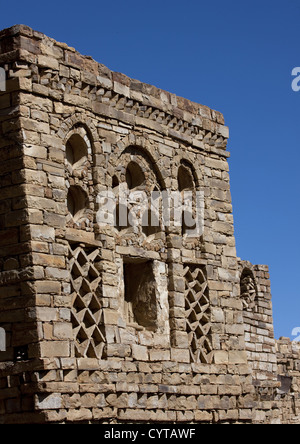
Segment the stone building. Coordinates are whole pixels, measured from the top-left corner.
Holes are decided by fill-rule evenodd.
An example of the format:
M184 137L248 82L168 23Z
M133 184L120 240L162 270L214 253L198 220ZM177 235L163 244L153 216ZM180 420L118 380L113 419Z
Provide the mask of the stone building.
M236 254L226 146L229 134L221 113L114 72L71 48L25 26L19 25L0 32L0 67L5 76L0 98L0 423L135 422L156 423L298 423L300 418L299 379L300 354L298 345L287 339L274 340L270 285L268 267L239 260ZM140 203L139 196L152 201L151 208ZM188 206L173 202L187 195ZM113 211L104 211L111 199L114 203ZM166 217L163 202L171 209Z

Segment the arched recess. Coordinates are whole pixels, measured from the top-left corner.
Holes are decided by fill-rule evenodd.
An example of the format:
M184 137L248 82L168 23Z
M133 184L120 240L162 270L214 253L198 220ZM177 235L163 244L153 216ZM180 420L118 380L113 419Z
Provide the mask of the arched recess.
M101 265L102 257L101 250L96 243L92 234L96 232L95 226L96 222L96 211L97 185L103 186L104 183L99 184L96 168L96 146L99 154L101 148L96 127L91 119L86 114L76 113L65 120L57 135L64 140L65 158L65 179L67 214L67 230L66 237L69 241L69 252L67 260L70 279L70 297L69 302L71 310L71 322L74 342L71 346L71 357L101 359L106 356L104 351L106 340L102 307L102 274ZM81 231L87 231L89 235L85 237Z
M113 190L118 202L116 214L117 218L120 214L126 214L124 209L127 205L128 210L127 215L135 213L133 219L138 226L135 226L135 233L147 238L162 231L162 195L161 193L164 189L164 182L157 168L156 163L145 148L134 145L130 145L123 150L117 160L112 180ZM120 223L115 217L115 227L120 231L124 231L128 232L133 231L130 221ZM139 192L142 200L140 206L140 210L136 207L139 197ZM122 201L123 196L130 196L127 202ZM136 196L137 202L133 202Z
M63 142L63 148L65 151L65 159L67 174L73 174L76 176L81 176L86 174L87 169L89 172L89 180L92 180L95 188L97 187L96 172L96 161L95 154L96 148L100 153L101 145L97 129L92 118L83 113L76 112L65 120L63 124L57 133L57 137L61 138Z
M152 175L152 180L155 184L161 191L166 189L165 182L161 173L161 172L157 166L157 161L152 155L147 148L143 146L134 145L130 145L123 150L118 159L118 165L124 165L124 160L125 158L126 169L132 163L131 172L135 162L137 164L143 174L147 176L150 179L149 175ZM141 178L142 180L141 173L139 173L140 180Z
M240 295L242 302L244 310L248 310L252 311L255 307L258 294L258 291L256 282L253 271L249 267L245 267L241 273L240 282Z
M89 146L89 154L93 154L93 145L99 143L99 138L98 134L97 129L92 119L89 118L86 114L80 113L74 113L73 115L66 119L56 135L60 138L66 143L74 131L76 133L81 128L84 130L87 137L87 143Z
M158 331L166 337L169 333L167 313L168 313L167 271L166 256L166 242L164 228L161 223L162 213L160 209L162 205L161 193L166 187L156 159L156 154L150 151L154 147L146 140L142 140L131 135L127 139L129 145L125 145L124 138L118 145L119 153L113 152L110 158L112 191L117 200L114 236L117 249L117 259L121 267L119 271L120 279L119 291L120 299L120 311L128 328L135 329L137 333L146 329L148 336L153 335ZM122 200L123 196L128 197L127 201ZM122 247L119 254L118 246ZM120 215L124 219L119 221Z
M148 135L146 138L142 133L133 131L130 135L124 137L118 144L118 149L110 156L111 164L117 168L121 167L122 163L122 159L126 153L135 153L140 156L144 158L146 162L151 168L155 174L160 190L164 190L170 186L169 183L171 174L163 175L160 168L159 164L162 158L158 148L158 144L149 142ZM168 183L168 186L165 184Z
M145 175L138 163L133 161L130 161L126 168L126 175L125 175L128 188L131 190L140 186L144 184L145 180Z
M65 140L65 156L66 164L70 173L78 176L84 168L91 168L93 164L92 145L92 141L88 130L85 125L79 122L73 126L67 134Z
M181 222L181 232L182 236L190 235L191 236L197 233L197 199L196 194L198 181L193 168L192 164L186 160L182 159L178 168L177 180L178 182L178 190L181 194L181 197L183 206Z
M149 209L144 212L142 219L142 230L144 234L148 237L156 234L162 231L159 214L152 210Z
M195 184L194 182L192 173L190 168L183 164L182 163L179 167L178 172L178 188L180 192L187 190L194 190L195 188Z
M67 225L68 228L85 229L92 230L95 220L95 212L96 192L95 188L90 185L94 183L93 156L93 144L92 131L88 128L85 117L79 113L67 119L61 132L64 136L65 156L65 174L67 194L66 197L66 202L68 210Z
M86 141L83 137L77 133L73 133L67 141L66 146L66 159L73 169L80 168L88 159L88 145Z
M72 217L75 223L79 222L86 217L85 213L89 206L88 201L88 197L85 191L79 186L70 186L67 196L67 205L69 213Z
M186 186L194 184L193 185L197 191L201 188L201 180L202 176L199 161L191 162L193 161L185 158L181 158L180 163L178 169L177 180L178 178L178 188L181 192L180 188ZM181 188L184 189L186 188Z

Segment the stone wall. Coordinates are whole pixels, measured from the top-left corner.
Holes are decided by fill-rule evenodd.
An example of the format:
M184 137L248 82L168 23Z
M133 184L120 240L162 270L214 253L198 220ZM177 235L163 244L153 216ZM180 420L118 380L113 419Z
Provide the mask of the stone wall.
M274 422L281 414L275 401L278 385L277 376L278 372L276 350L276 343L274 336L272 309L270 286L269 273L268 267L259 265L254 266L246 261L240 261L241 278L240 283L241 291L240 291L243 304L243 314L245 334L245 343L249 366L250 364L252 375L252 382L255 388L257 405L257 409L261 411L256 413L256 419L265 422Z
M71 48L25 26L16 26L0 33L0 65L6 69L7 89L0 96L0 156L1 160L0 233L0 327L6 332L6 352L0 352L0 418L1 423L76 422L152 422L265 423L294 421L290 400L298 395L297 391L278 401L277 370L281 371L281 360L277 362L273 330L270 285L267 267L241 262L236 256L226 145L229 132L220 113L110 70ZM150 197L153 192L189 192L203 196L204 225L200 235L190 236L188 225L164 224L161 207L135 215L142 222L135 227L117 222L113 226L99 222L101 193L110 190L117 199L124 189ZM135 208L132 199L127 209L119 205L113 216L117 219Z
M283 423L300 424L300 405L299 401L300 383L300 346L298 342L294 342L287 338L280 338L276 343L278 370L278 378L280 385L276 398L280 406L281 419Z

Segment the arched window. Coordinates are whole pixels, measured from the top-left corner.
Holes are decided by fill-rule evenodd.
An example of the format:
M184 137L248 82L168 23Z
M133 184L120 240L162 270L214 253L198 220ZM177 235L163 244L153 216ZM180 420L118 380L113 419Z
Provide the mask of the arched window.
M65 142L65 165L67 196L67 207L69 213L67 217L67 226L69 227L82 229L87 228L92 228L94 221L93 206L92 202L95 194L90 185L93 179L92 143L87 129L82 123L75 123L66 137Z
M119 181L116 175L115 174L112 178L112 188L114 189L118 187L119 185Z
M182 216L182 235L191 234L196 230L196 221L195 217L196 213L196 190L195 183L192 171L191 166L183 163L179 166L178 173L178 189L181 194L183 207Z
M180 192L187 190L191 190L191 191L195 189L195 184L193 176L191 169L191 167L186 165L182 163L179 167L178 172L178 188Z
M123 274L119 275L123 282L120 294L120 307L124 320L129 327L137 332L147 330L148 336L157 330L169 333L163 324L160 315L163 304L161 300L167 301L167 279L163 280L160 276L163 275L166 279L167 267L157 259L153 259L152 251L164 253L165 249L165 237L162 214L162 192L164 188L162 179L157 172L158 167L155 162L145 150L139 146L129 145L116 160L115 169L111 174L111 180L115 202L114 218L116 231L114 230L116 245L122 247L121 259L123 263ZM160 290L165 286L164 291Z
M115 227L120 231L131 227L131 224L132 220L131 220L129 208L125 205L121 204L117 204L115 209L114 216Z
M74 222L78 222L82 217L84 217L85 210L87 209L88 205L88 199L87 195L83 189L79 186L71 186L68 191L67 200L67 205L69 213L70 213L73 218Z
M74 169L81 167L85 163L87 159L88 153L88 148L86 142L79 134L73 133L66 143L66 157L68 162L72 167Z
M145 180L145 176L141 168L137 163L132 161L128 165L126 171L126 182L128 186L129 189L133 189L143 184Z
M159 219L159 215L158 215L153 211L149 209L149 210L145 211L142 218L142 230L143 232L147 237L151 235L155 234L161 231L160 223Z

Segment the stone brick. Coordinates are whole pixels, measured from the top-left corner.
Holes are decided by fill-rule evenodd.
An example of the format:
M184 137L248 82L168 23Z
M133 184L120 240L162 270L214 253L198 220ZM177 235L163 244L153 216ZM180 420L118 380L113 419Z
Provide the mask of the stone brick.
M144 346L133 344L132 347L132 358L138 361L148 361L148 351L146 346Z
M35 286L36 284L36 289L37 293L40 293L59 294L61 289L61 285L59 282L53 281L46 281L42 280L44 281L36 281Z
M55 232L54 228L49 226L43 225L31 225L30 229L31 233L32 239L36 240L53 241L54 241L55 237Z
M55 308L41 307L37 307L35 310L37 320L40 321L53 321L58 320L58 310Z
M154 350L150 350L150 361L169 361L170 359L170 351L166 350L158 350L152 349Z
M42 55L38 55L38 63L40 66L50 68L55 70L59 70L59 64L57 60L53 59L53 57Z
M69 341L48 341L46 342L41 342L40 347L41 357L49 358L60 357L68 357L70 354Z
M39 398L36 403L36 408L40 410L45 410L60 409L62 406L62 399L60 394L51 394L49 395L40 395Z
M71 340L73 336L72 326L70 323L62 322L58 322L54 324L53 331L53 336L58 339L69 339Z
M33 253L33 260L36 265L41 265L58 268L64 268L65 266L65 259L64 257L47 254L37 253Z

